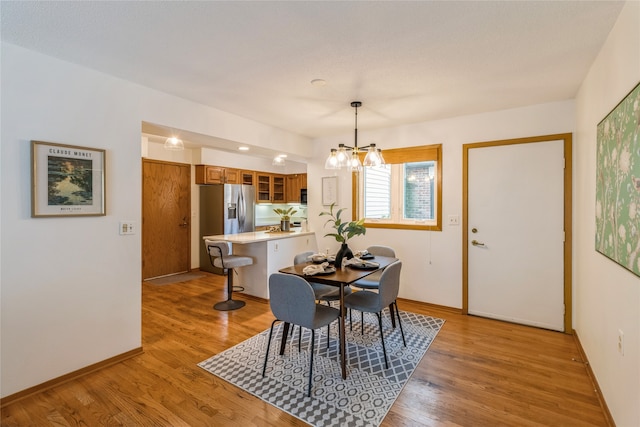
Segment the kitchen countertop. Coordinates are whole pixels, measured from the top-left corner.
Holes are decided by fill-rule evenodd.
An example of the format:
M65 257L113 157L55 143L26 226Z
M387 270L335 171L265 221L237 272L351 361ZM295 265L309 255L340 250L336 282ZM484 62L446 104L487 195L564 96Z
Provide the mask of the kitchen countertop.
M285 239L295 237L316 234L312 231L302 231L302 229L294 230L288 232L273 232L263 231L249 232L234 234L203 236L203 239L210 240L217 240L226 241L232 243L243 244L247 244L272 240Z

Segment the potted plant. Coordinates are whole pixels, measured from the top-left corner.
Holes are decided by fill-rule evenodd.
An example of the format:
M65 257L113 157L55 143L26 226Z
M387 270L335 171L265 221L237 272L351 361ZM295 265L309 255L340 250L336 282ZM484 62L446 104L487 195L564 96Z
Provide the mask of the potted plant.
M332 203L329 211L321 212L319 216L329 216L330 218L326 221L324 225L330 224L335 231L331 233L327 233L324 237L333 236L337 242L341 243L341 247L336 255L335 264L338 269L342 264L342 259L344 258L348 259L353 258L353 254L348 245L348 240L358 235L364 235L366 232L366 228L364 224L364 218L356 221L344 222L341 219L341 214L344 210L344 208L338 209L334 215L334 207L335 203Z
M281 231L290 231L290 222L291 216L298 212L292 206L287 209L279 208L274 208L273 211L280 216L281 226Z

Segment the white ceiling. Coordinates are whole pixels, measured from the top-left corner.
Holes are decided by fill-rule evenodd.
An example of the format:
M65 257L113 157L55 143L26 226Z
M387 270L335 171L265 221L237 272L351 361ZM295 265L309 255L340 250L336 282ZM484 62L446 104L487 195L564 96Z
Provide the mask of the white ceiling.
M17 2L1 0L1 36L4 41L31 49L311 138L352 131L354 123L352 100L364 102L358 113L358 128L372 129L549 102L573 99L624 4L616 1L383 1L223 1L183 2L157 1ZM325 79L327 84L320 88L309 83L314 79Z

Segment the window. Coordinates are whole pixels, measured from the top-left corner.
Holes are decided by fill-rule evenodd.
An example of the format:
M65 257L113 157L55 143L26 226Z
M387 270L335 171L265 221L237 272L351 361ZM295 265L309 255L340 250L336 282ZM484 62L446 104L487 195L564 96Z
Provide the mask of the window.
M395 228L441 230L441 145L424 146L387 150L383 152L386 164L375 168L364 168L363 172L358 174L354 173L354 211L359 212L358 217L364 217L366 226L376 228Z

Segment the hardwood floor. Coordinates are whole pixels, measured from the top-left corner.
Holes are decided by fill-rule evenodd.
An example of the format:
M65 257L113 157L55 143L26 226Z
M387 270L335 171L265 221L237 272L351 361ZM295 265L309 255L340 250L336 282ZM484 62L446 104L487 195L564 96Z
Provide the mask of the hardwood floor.
M273 318L267 302L240 296L248 302L244 308L231 312L219 312L212 309L214 303L224 298L222 277L205 273L207 277L177 284L159 286L143 283L142 326L143 354L15 402L2 408L1 426L300 426L304 423L197 367L197 363L268 328ZM399 309L447 319L444 326L383 422L384 426L605 426L607 422L573 337L564 334L459 314L452 311L400 299Z

